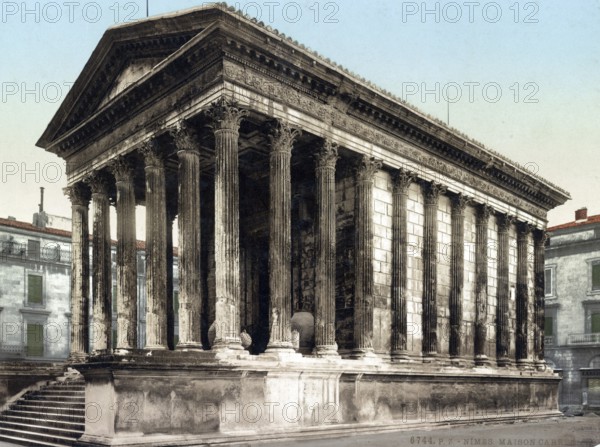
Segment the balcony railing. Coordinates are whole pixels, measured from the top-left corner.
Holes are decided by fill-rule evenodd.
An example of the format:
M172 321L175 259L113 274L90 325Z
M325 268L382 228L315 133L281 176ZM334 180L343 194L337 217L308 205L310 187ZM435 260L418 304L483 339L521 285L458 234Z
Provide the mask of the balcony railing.
M544 345L547 347L551 347L555 345L555 337L553 336L545 336L544 339Z
M567 344L571 345L592 344L600 344L600 333L583 333L579 334L569 334L567 338Z

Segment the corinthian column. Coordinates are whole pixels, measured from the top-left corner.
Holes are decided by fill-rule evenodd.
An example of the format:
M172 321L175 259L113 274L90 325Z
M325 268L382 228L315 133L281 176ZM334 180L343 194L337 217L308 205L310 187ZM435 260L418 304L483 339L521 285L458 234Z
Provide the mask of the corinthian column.
M528 334L529 330L528 319L528 302L529 298L528 287L528 243L531 226L527 223L520 222L517 226L517 279L516 304L517 310L516 317L517 321L516 344L516 356L517 366L525 367L529 367L530 363L528 357Z
M450 290L449 302L450 306L450 331L449 354L457 362L461 355L462 337L463 307L464 265L464 231L465 209L470 200L469 198L461 194L452 196L451 222L451 267Z
M512 216L501 214L498 217L498 248L497 271L497 302L496 325L496 354L498 366L509 366L511 363L510 354L510 321L509 298L510 294L509 289L509 231L514 219Z
M545 244L547 237L547 233L541 229L534 232L534 263L535 285L535 327L534 350L534 360L536 369L541 370L545 369L544 350L545 305L544 276L544 266Z
M200 173L200 155L198 145L191 130L185 122L181 122L179 126L171 132L178 150L179 166L179 216L178 220L179 230L179 341L176 349L202 349L201 337L200 314L202 306L201 275L201 222Z
M111 248L109 206L109 179L103 172L94 172L86 180L92 190L93 216L93 256L92 260L93 266L92 284L93 290L93 309L94 329L93 350L98 353L105 352L112 348L111 313L112 309L111 300L112 279L111 268Z
M90 190L80 182L64 189L70 200L72 205L72 238L71 303L71 316L70 361L75 362L83 361L89 351L88 327L89 321L89 245L88 212L90 197Z
M152 350L163 350L167 348L167 262L166 258L167 248L167 223L164 160L156 140L152 139L144 144L140 150L145 160L146 190L146 325L146 342L145 349Z
M280 121L271 136L270 173L269 251L270 321L270 335L266 353L277 351L292 351L291 334L291 238L291 180L290 163L293 144L299 134L297 130L290 128L288 124Z
M315 292L316 306L315 336L316 354L321 357L338 357L337 346L335 339L335 290L336 268L335 264L336 246L336 217L335 194L335 167L338 156L337 145L329 140L325 140L324 144L317 155L316 178L317 193L316 246L316 288Z
M215 314L215 339L212 348L219 350L228 349L243 350L239 336L240 330L239 312L241 287L240 282L239 214L239 190L238 143L240 122L247 113L226 100L222 100L214 104L210 112L212 117L215 139L215 229L214 237L215 243L215 291L216 295Z
M117 300L117 349L137 349L137 274L135 200L134 183L134 172L132 164L123 158L119 158L113 164L111 168L116 181L117 199L116 207L117 215L117 248L116 255L117 277L117 297L112 297Z
M415 174L401 169L394 173L393 205L392 228L393 233L392 250L392 323L391 354L392 360L400 362L409 360L407 352L407 269L408 265L407 258L408 237L407 226L407 213L408 190L411 183L415 181Z
M437 336L437 221L438 201L440 193L444 192L444 187L438 183L432 182L423 184L425 200L424 207L424 227L423 250L423 295L422 324L423 330L422 353L424 361L431 361L433 357L437 356L438 343Z
M357 171L355 199L355 291L354 314L354 348L352 358L375 357L373 346L373 290L374 286L373 271L373 190L374 176L382 166L382 161L365 155L359 165Z
M477 212L476 231L476 259L475 264L476 268L475 301L476 299L475 308L476 312L475 317L475 333L474 348L475 364L480 365L489 364L485 351L487 321L487 312L488 264L488 258L487 254L488 244L488 224L489 218L493 210L488 205L480 205Z

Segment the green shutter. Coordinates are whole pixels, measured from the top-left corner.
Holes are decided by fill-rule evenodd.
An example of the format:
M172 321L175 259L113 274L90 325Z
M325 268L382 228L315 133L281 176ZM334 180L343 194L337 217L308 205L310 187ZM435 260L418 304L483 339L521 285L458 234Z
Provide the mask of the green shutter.
M553 336L553 318L551 317L545 317L545 324L544 328L545 336Z
M28 275L28 303L33 304L43 304L43 299L42 288L43 280L42 276L36 275Z
M43 357L44 353L43 326L42 324L31 324L27 323L27 356Z
M600 313L593 313L591 317L591 332L594 333L600 333Z
M592 290L596 290L600 289L600 264L593 264L592 267Z

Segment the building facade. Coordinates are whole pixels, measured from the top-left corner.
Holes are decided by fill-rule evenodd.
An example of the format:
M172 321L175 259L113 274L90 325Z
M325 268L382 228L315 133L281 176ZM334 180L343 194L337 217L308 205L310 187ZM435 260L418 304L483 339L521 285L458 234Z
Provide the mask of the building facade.
M419 112L286 37L220 4L111 28L103 38L37 145L66 159L73 215L71 360L86 378L86 399L104 409L126 400L138 409L134 424L125 412L104 411L98 423L87 424L81 442L95 444L195 442L239 432L300 434L307 428L327 430L336 424L389 424L442 422L450 420L522 417L555 414L558 379L544 363L544 234L547 211L568 199L568 193ZM136 307L135 205L146 206L146 307ZM169 343L172 222L177 215L179 248L179 338L175 347ZM117 212L117 294L110 293L108 207L114 200ZM100 339L89 352L86 341L89 320L85 314L90 296ZM133 323L141 312L147 316L144 350L135 350L140 337ZM268 417L228 417L220 412L251 407ZM88 215L92 218L94 255L90 264L86 243ZM109 309L117 298L116 348L111 350L113 329ZM293 350L294 329L303 341L303 355ZM335 409L335 417L319 417L315 409ZM282 410L292 406L297 410L293 419ZM282 407L271 414L267 402ZM201 404L218 410L207 415ZM93 271L90 295L87 276Z
M71 231L17 221L13 218L0 218L0 283L2 287L0 298L0 361L20 361L53 363L67 361L70 352L71 312L70 286L71 282ZM138 305L142 309L145 305L145 256L144 243L138 240L136 245ZM173 276L174 305L178 306L178 264L175 250ZM111 250L112 292L116 292L116 247L113 243ZM137 348L144 347L145 315L139 315L137 330L141 335ZM111 313L111 320L116 334L117 311L114 300ZM178 333L177 312L174 312L173 335L176 344ZM94 337L92 319L89 338L92 349ZM50 215L50 222L60 220Z
M600 405L600 215L588 216L587 209L583 208L577 211L573 222L552 227L548 229L550 237L546 249L545 274L545 306L546 359L553 367L561 372L563 377L559 395L559 402L562 408L585 409L598 409Z

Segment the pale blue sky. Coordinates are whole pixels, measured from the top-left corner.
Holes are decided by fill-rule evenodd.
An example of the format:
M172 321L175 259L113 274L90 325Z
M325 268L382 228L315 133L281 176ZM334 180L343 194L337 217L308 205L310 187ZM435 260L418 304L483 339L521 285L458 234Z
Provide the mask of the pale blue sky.
M574 199L549 214L550 226L572 220L574 210L585 205L591 214L600 214L598 155L600 136L600 1L583 0L573 3L555 1L535 2L472 2L471 11L468 2L425 2L430 13L422 16L424 2L378 1L275 1L231 2L253 15L261 13L261 20L385 89L408 100L422 110L445 121L448 113L444 94L455 99L459 87L463 97L450 105L450 124L570 192ZM107 27L123 22L127 14L136 19L145 17L145 1L112 1L104 2L25 2L27 13L22 2L1 2L0 43L2 49L0 113L0 152L2 165L0 217L10 215L29 222L38 205L39 186L46 187L46 211L70 216L69 204L60 191L66 181L64 175L56 181L58 166L63 166L60 159L33 146L46 126ZM197 1L150 0L151 16L203 4ZM33 172L21 178L23 168ZM422 98L423 89L433 92ZM18 168L17 175L6 175Z

